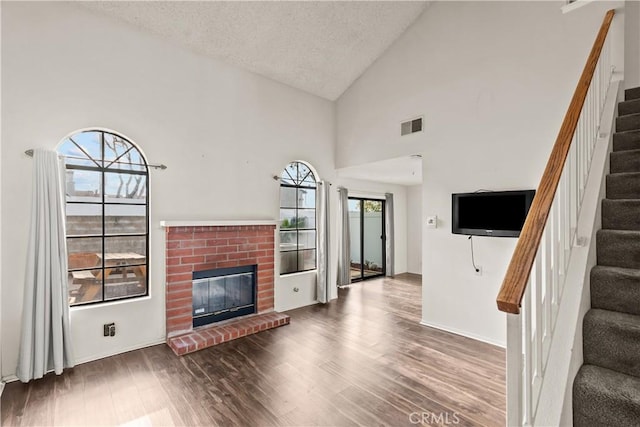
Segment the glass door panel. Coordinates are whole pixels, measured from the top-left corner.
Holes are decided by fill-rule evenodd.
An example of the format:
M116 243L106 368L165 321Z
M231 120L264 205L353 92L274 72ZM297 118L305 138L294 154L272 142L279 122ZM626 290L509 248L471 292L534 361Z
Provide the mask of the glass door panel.
M363 270L363 277L369 277L384 274L384 253L383 248L384 242L383 237L384 231L383 202L375 200L363 200L364 207L363 212L363 257L364 261Z
M385 275L385 262L384 213L384 201L359 198L349 198L349 213L351 264L351 281L355 281Z
M349 207L349 224L351 261L350 262L350 272L352 280L361 278L362 274L362 264L361 241L361 200L357 199L349 199L348 203Z

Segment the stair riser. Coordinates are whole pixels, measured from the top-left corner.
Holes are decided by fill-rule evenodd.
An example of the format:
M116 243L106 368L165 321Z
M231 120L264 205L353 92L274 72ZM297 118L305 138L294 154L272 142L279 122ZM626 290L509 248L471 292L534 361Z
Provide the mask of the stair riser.
M597 310L590 310L584 318L583 331L584 363L598 366L640 378L640 331L640 318L633 317L636 323L619 323L607 317L596 315ZM604 311L602 313L610 314L612 312Z
M613 152L619 151L640 149L640 131L629 131L631 132L614 133L613 140Z
M637 426L640 419L640 395L638 391L638 382L635 378L614 373L604 369L584 364L580 369L574 381L573 388L573 427L590 427Z
M592 269L590 277L591 303L592 308L621 312L636 315L640 315L640 276L630 276L616 273L602 269L596 268Z
M640 87L635 87L637 88L633 88L625 90L625 100L627 101L635 99L640 99Z
M618 105L618 112L619 116L622 116L632 114L636 114L640 113L640 98L635 100L620 102Z
M640 174L611 174L606 176L606 197L610 199L636 199L640 198Z
M612 230L631 230L640 231L640 200L636 201L622 200L614 200L604 199L602 202L602 228Z
M634 172L640 172L640 150L628 150L630 151L619 152L615 152L611 153L610 158L610 169L611 173Z
M596 239L597 265L640 269L640 236L636 233L632 232L620 233L614 233L609 230L598 230Z
M621 132L640 129L640 114L634 114L632 115L622 116L616 118L616 131Z

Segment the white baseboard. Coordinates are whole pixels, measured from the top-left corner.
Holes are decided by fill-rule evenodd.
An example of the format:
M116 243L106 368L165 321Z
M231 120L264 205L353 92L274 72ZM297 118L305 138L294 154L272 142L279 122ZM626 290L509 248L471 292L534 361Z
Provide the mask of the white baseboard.
M92 355L80 358L76 358L74 365L78 365L86 363L128 352L145 348L150 347L155 345L164 344L166 341L165 337L163 337L149 342L137 345L122 349L115 353ZM18 381L17 375L9 375L2 378L1 381L8 383L11 382ZM4 383L0 383L0 387L4 387ZM53 370L47 372L47 374L53 372ZM0 388L0 396L1 392L2 388Z
M137 350L157 345L166 343L166 337L161 337L148 342L121 349L119 349L117 353L97 354L87 356L80 358L76 358L75 365L83 364L108 357L114 356L131 351Z
M458 335L473 339L479 341L494 345L499 347L506 348L506 343L482 336L459 330L441 325L431 322L427 322L423 320L419 323L424 326L430 327Z
M2 377L1 382L2 386L2 390L7 383L18 381L18 380L17 376L13 375L7 375L9 376Z

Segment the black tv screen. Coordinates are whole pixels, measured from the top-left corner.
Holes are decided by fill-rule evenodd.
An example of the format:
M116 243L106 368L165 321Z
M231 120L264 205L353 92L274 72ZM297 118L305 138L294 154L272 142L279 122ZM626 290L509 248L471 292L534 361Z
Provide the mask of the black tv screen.
M505 237L519 237L536 190L522 190L516 191L482 192L452 194L452 233L456 234Z

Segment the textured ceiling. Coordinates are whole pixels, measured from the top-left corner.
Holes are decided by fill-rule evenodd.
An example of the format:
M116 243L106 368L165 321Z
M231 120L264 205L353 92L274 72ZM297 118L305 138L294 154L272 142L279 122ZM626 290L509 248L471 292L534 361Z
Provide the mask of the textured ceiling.
M109 15L166 38L197 52L243 68L283 83L334 101L408 28L427 6L429 1L259 1L253 2L233 1L92 1L77 3L98 13Z

